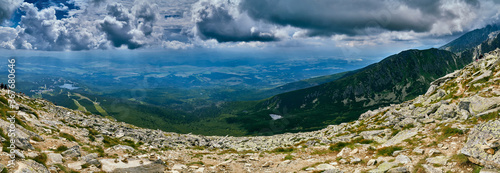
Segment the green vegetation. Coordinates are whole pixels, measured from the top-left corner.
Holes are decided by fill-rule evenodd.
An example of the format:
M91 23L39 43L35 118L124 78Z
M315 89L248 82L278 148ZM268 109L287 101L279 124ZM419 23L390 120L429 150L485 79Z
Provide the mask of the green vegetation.
M396 151L403 150L403 147L397 146L388 146L390 147L385 147L378 149L377 150L377 155L380 156L392 156L393 152Z
M442 135L439 135L437 138L437 142L439 142L451 136L459 135L463 135L464 133L464 131L456 128L452 128L448 126L444 126L440 131L442 132Z
M330 145L329 150L334 151L341 151L344 147L348 147L352 148L355 146L351 143L341 142L340 142Z
M279 148L276 148L270 151L270 153L290 153L294 151L294 148L292 147L285 148L281 147L277 147Z
M293 156L289 154L285 156L284 159L285 160L292 160L293 158Z
M44 153L40 153L39 155L33 158L32 159L37 162L46 166L47 159L47 155Z
M496 111L489 113L478 118L483 121L488 121L493 119L497 119L500 118L500 113L499 111Z
M68 150L68 147L67 147L63 145L59 146L55 149L57 150L53 150L57 153L60 153L65 151Z
M75 141L76 142L77 141L75 137L71 135L66 133L61 132L60 131L59 136L65 138L69 141Z

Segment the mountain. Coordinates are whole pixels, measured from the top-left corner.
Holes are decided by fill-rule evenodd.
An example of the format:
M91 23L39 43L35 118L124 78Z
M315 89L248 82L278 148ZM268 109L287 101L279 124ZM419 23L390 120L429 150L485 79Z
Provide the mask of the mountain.
M11 108L7 99L12 95L6 90L0 89L0 140L4 149L0 152L0 172L70 173L79 172L145 173L168 172L332 172L340 173L349 172L461 172L500 172L500 88L498 84L500 80L500 48L487 54L480 60L435 80L425 94L399 104L374 109L363 113L357 120L337 125L331 125L321 130L299 133L288 133L270 136L237 137L227 136L208 136L188 134L182 134L142 128L106 117L82 112L55 105L47 100L28 97L22 94L13 94L18 105ZM15 165L6 168L13 157ZM431 53L438 53L443 51L431 49ZM18 111L11 120L12 111ZM414 53L419 51L411 50L405 52Z
M240 112L237 117L230 118L227 122L239 123L251 134L270 134L288 132L295 132L315 130L323 128L330 124L337 124L354 120L363 112L375 108L405 101L424 93L432 81L446 74L463 67L470 62L481 53L490 51L499 46L497 27L492 26L468 33L449 44L444 49L452 49L460 52L452 52L441 49L409 50L390 56L379 62L359 70L348 73L344 78L309 88L289 92L277 95L259 102L247 110ZM273 120L269 114L277 114L283 119ZM466 43L465 40L472 38L472 43ZM484 39L480 44L476 45L480 39Z
M467 33L447 44L439 48L445 50L446 50L457 53L462 52L466 50L477 46L484 42L486 40L490 38L495 37L500 29L500 26L496 25L489 25L484 28L474 30Z

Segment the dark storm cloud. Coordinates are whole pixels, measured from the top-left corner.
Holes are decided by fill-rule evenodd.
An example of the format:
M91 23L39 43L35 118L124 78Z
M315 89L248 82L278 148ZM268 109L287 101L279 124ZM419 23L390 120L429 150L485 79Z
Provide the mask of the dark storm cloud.
M197 17L196 26L198 33L203 39L215 39L219 42L234 42L241 41L245 42L254 41L260 41L265 42L279 40L273 34L266 32L261 32L255 27L253 27L252 22L249 18L244 16L239 18L235 18L235 17L229 14L228 8L231 8L224 4L217 4L203 3L202 7L198 9L196 13Z
M447 21L455 19L459 16L452 11L441 8L445 2L434 0L394 1L349 0L351 1L337 0L314 0L310 1L298 0L242 0L239 7L242 12L247 12L254 20L260 20L284 26L292 26L309 30L309 35L328 35L339 34L356 35L365 34L366 30L372 28L393 31L405 31L426 32L430 31L436 22ZM463 1L474 8L478 7L478 1Z
M133 7L134 12L130 12L127 8L125 8L120 4L112 4L107 6L108 15L103 22L99 24L99 29L105 33L107 39L111 42L114 47L120 47L125 44L129 49L135 49L143 46L145 44L138 39L146 36L150 36L153 31L153 26L156 21L157 17L156 18L157 11L151 6L145 3Z
M388 31L424 33L429 34L451 34L455 32L460 32L471 27L480 12L480 4L478 0L459 0L455 1L441 0L384 0L380 1L364 0L237 0L212 1L208 0L202 0L193 7L193 18L196 22L197 34L203 39L215 39L220 42L237 41L270 41L279 40L275 33L276 29L290 26L306 32L297 33L297 36L329 36L341 34L352 36L380 34ZM255 32L257 27L261 32Z
M0 0L0 24L1 24L6 20L10 19L11 16L15 10L15 9L19 7L19 5L24 1L20 0Z

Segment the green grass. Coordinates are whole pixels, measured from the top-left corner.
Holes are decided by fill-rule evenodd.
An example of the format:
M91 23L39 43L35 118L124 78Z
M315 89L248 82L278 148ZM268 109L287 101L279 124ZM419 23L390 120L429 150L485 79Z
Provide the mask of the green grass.
M290 153L294 151L294 148L290 147L286 148L280 147L278 148L276 148L270 151L270 153Z
M40 153L39 155L33 158L33 160L45 166L47 161L47 155L44 153Z
M69 141L75 141L76 142L77 141L75 137L69 134L61 132L59 135L61 137L65 138Z
M351 143L343 142L340 142L330 145L329 150L334 151L341 151L344 147L348 147L352 148L355 146Z
M451 136L459 135L463 135L464 133L464 131L456 128L453 128L446 126L441 129L442 135L439 135L437 138L437 142L439 142Z
M388 146L390 147L385 147L378 149L377 150L377 156L392 156L392 155L394 151L398 151L403 149L403 147L397 146Z
M293 156L289 154L285 156L284 159L285 160L292 160L293 158Z
M54 150L56 153L60 153L65 151L68 150L68 147L67 147L63 145L59 146Z
M500 118L499 111L496 111L491 113L481 116L481 117L478 118L483 121L487 121Z

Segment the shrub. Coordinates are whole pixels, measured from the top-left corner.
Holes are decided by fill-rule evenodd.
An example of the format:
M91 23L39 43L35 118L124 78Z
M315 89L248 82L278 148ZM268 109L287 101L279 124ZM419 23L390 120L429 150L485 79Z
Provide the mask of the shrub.
M75 137L69 134L65 133L62 133L62 132L58 135L61 137L65 138L70 141L77 141Z
M402 148L404 147L396 146L391 146L387 147L384 147L377 150L377 155L382 156L392 156L393 152L396 151L404 149Z
M59 146L58 146L55 151L56 152L60 153L64 151L68 150L68 147L67 147L63 145Z
M340 142L330 145L329 149L333 151L339 151L343 149L345 147L352 147L353 145L352 143Z
M295 151L293 150L295 149L291 147L287 148L279 147L280 148L276 148L271 151L271 152L276 153L287 153Z

